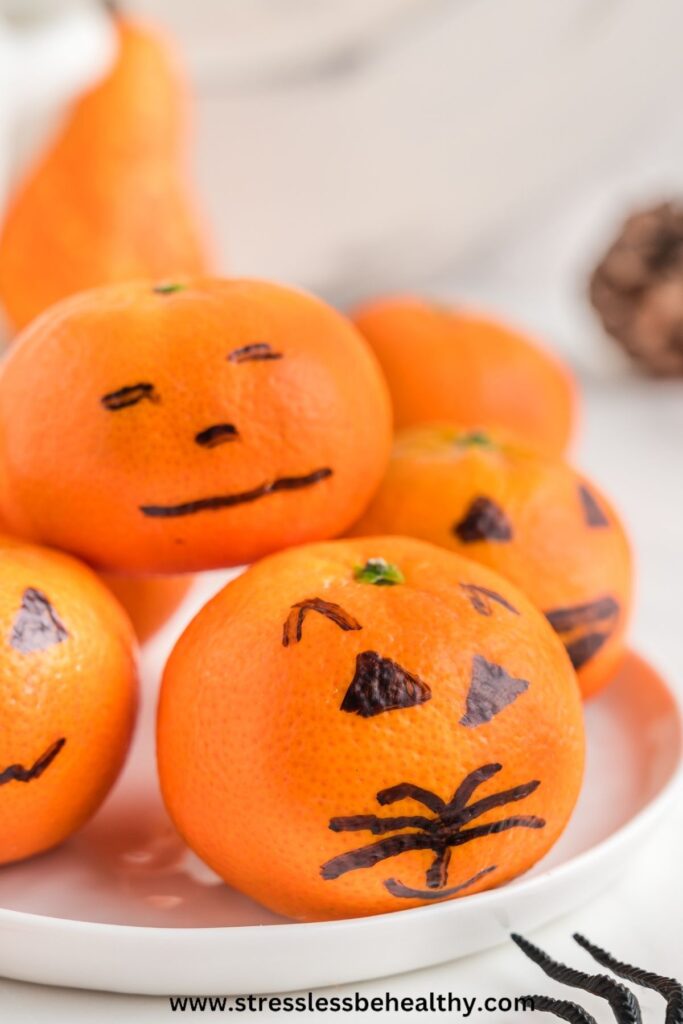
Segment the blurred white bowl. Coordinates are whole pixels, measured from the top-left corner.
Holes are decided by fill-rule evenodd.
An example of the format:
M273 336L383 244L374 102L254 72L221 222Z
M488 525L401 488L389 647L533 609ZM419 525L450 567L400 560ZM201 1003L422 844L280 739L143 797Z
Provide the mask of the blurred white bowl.
M614 159L666 103L673 119L683 83L680 42L683 32L683 4L676 0L647 4L639 0L476 0L194 0L137 0L131 6L166 20L182 39L199 92L199 171L227 268L296 280L323 291L352 296L369 290L418 282L542 208L612 155Z
M558 206L606 163L625 166L650 122L668 116L675 125L683 82L680 40L683 34L683 4L678 0L646 4L639 0L476 0L193 0L126 0L125 11L156 17L175 34L187 58L198 99L196 164L203 201L208 207L223 269L295 281L342 301L385 288L417 286L534 223L548 206ZM53 56L87 71L104 62L102 0L90 0L91 32L100 42L54 45ZM88 18L83 0L0 0L1 9L51 11L56 19ZM38 91L66 74L66 67L32 59L11 65L18 71L39 66ZM8 71L0 49L0 97ZM17 97L30 88L30 73L16 89Z

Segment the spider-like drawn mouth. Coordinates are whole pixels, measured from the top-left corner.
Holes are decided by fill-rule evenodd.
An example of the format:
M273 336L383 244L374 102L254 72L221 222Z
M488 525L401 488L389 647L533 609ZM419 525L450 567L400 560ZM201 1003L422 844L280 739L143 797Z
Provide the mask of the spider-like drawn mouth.
M213 496L175 505L152 505L140 506L140 510L144 516L156 518L176 518L207 511L215 511L255 501L281 491L289 491L303 489L314 485L330 477L333 473L332 468L324 467L303 476L280 477L247 491L231 494Z
M362 814L330 818L328 826L332 832L367 832L383 838L337 855L323 864L320 871L323 880L332 881L350 872L373 867L379 863L411 851L429 850L435 857L425 876L426 890L408 887L395 877L383 880L384 887L396 898L431 900L446 899L467 889L496 870L496 865L487 866L465 881L449 887L448 880L451 857L454 849L483 837L521 828L540 829L546 826L545 820L535 815L514 815L476 825L472 823L494 809L524 800L540 787L540 780L534 780L473 800L477 789L502 770L501 763L488 763L471 772L460 782L450 800L443 799L436 793L407 781L377 792L376 801L383 807L411 799L432 812L384 817L373 814Z

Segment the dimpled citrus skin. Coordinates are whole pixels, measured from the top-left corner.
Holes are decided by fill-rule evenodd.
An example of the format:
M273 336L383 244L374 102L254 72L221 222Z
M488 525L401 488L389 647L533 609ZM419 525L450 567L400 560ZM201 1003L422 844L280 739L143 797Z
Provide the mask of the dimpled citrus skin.
M469 431L457 427L436 425L410 428L398 432L388 474L367 511L351 532L358 535L381 532L419 537L456 551L493 569L521 588L543 613L584 605L606 597L619 603L618 614L587 621L573 629L565 629L560 615L561 634L567 644L576 643L582 633L610 631L603 645L577 669L583 696L592 696L610 680L624 651L624 641L632 604L633 574L630 545L618 514L599 490L559 458L543 456L519 445L509 437L493 430ZM483 496L494 502L503 511L511 533L510 539L463 540L456 530L474 501ZM593 498L601 523L590 526L581 489Z
M130 577L106 573L101 575L102 580L123 606L131 620L139 642L143 643L154 636L180 606L193 584L194 579L193 575L148 577Z
M575 386L570 372L557 358L522 333L483 314L438 305L413 296L395 296L368 303L355 312L352 319L374 349L389 384L397 427L442 421L473 425L485 422L514 432L517 436L539 449L559 454L567 448L575 418Z
M185 89L173 54L156 31L126 19L117 19L119 50L112 70L76 102L57 134L11 198L0 237L0 300L13 326L19 330L49 306L72 293L110 282L168 274L199 274L207 271L206 245L192 204L184 167L185 129Z
M127 751L135 718L137 689L133 631L127 618L111 594L90 570L66 555L0 537L0 780L11 765L32 766L60 739L66 742L40 776L24 783L11 777L0 784L0 863L6 863L44 851L65 839L94 813L115 781ZM62 628L60 643L43 637L43 646L22 650L13 632L28 613L21 608L27 590L37 591L48 601Z
M269 557L231 583L198 614L180 639L167 664L160 697L157 738L160 779L166 806L185 841L227 882L276 911L298 919L344 918L426 905L428 899L394 897L383 884L389 877L423 891L432 852L413 850L331 880L321 877L321 866L338 855L378 840L367 831L335 832L328 825L334 816L432 814L411 798L380 808L375 795L382 789L410 781L448 800L466 775L488 763L501 763L503 769L477 789L474 799L540 779L541 784L529 797L484 814L476 824L516 814L543 816L545 828L516 828L453 848L447 884L454 887L489 867L496 869L465 889L466 894L504 883L527 869L550 848L565 826L579 792L583 766L584 738L580 698L574 673L562 645L542 617L514 587L481 566L423 542L399 538L366 538L304 546ZM394 661L431 688L431 700L365 717L339 709L354 675L356 656L369 650ZM462 726L475 656L483 657L530 683L529 688L488 722L474 727ZM310 611L303 622L300 641L283 646L283 625L294 604L315 597L338 605L363 628L343 630L323 614ZM390 587L357 581L353 569L378 556L399 567L406 581ZM489 616L477 613L461 583L490 587L515 606L517 613L495 603Z
M67 299L34 321L11 350L0 371L0 427L3 492L0 502L13 533L75 553L97 568L138 574L185 572L249 562L280 547L342 533L361 513L386 470L391 446L391 412L386 387L372 352L347 319L306 293L264 282L205 278L186 282L173 292L144 281L98 289ZM200 501L246 494L285 480L257 500L170 516L145 514L144 508L168 510ZM287 480L311 480L310 485L291 489Z

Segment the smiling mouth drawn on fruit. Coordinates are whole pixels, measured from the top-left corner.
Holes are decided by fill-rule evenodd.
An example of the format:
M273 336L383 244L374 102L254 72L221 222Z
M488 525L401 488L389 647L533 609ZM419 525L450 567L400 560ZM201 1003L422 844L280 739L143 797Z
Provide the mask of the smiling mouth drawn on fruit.
M361 625L356 619L337 604L315 597L295 603L292 607L283 627L282 645L286 647L300 642L302 638L303 624L308 613L312 611L322 615L331 621L344 631L363 629Z
M34 588L27 588L23 593L21 607L13 625L9 640L10 646L21 654L29 654L39 651L43 651L66 640L69 634L46 596L40 591Z
M215 511L255 501L281 491L299 490L313 485L332 476L334 471L330 468L324 467L303 476L280 477L248 491L232 494L214 496L174 505L148 505L138 507L144 516L156 518L175 518L207 511Z
M447 887L449 866L453 848L483 837L517 828L539 829L545 827L545 819L532 815L513 816L468 828L464 827L492 809L525 799L540 786L539 779L469 802L478 787L502 770L502 764L490 763L470 772L459 785L448 803L433 792L411 783L403 783L378 792L375 799L383 807L407 799L417 801L432 812L432 816L408 815L384 818L368 814L331 818L328 827L335 832L367 831L376 836L391 832L400 833L341 854L324 863L320 869L323 880L334 880L351 871L372 867L382 861L416 850L431 850L436 857L426 872L426 891L409 888L395 878L386 879L383 884L390 893L398 898L443 899L473 884L496 869L496 864L486 867L466 881L452 888ZM404 828L418 831L403 832Z
M546 611L545 615L551 626L561 637L575 669L580 669L601 649L616 629L620 612L620 605L612 596L607 595L590 602Z
M0 771L0 787L13 781L27 783L40 777L52 763L65 745L66 739L62 737L56 741L35 761L31 767L27 768L20 764L13 764Z

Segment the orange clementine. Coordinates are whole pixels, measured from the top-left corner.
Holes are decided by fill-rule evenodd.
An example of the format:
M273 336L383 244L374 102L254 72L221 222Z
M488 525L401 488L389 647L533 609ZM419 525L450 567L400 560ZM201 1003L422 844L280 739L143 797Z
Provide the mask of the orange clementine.
M128 748L136 709L136 675L132 627L114 598L92 572L68 556L0 537L0 864L37 854L62 841L95 812L116 778Z
M576 669L584 696L594 694L610 679L621 656L632 602L632 569L630 548L623 525L608 499L595 486L561 459L543 456L496 432L435 425L405 429L397 434L390 468L379 492L352 532L356 534L383 532L419 537L451 549L487 565L523 589L560 634Z
M361 513L385 472L391 445L390 401L374 355L349 322L325 304L301 292L265 282L203 278L183 283L138 282L97 289L63 301L32 323L11 350L0 371L1 507L13 533L75 553L97 568L138 574L183 572L248 562L281 547L344 532Z
M132 622L139 642L143 643L155 635L180 606L194 582L193 575L132 577L109 573L103 573L101 578L123 606Z
M561 454L569 442L575 416L575 387L569 370L552 354L524 334L484 314L448 307L415 297L399 296L374 301L357 310L353 320L376 352L390 387L397 427L443 420L474 426L483 422L509 430L539 449Z
M267 558L231 583L202 610L180 639L165 670L158 714L158 761L163 796L174 822L189 845L229 883L278 912L300 919L341 918L415 907L499 885L525 871L550 848L564 828L576 800L582 775L584 743L580 695L567 654L545 619L514 586L478 564L424 542L402 538L367 538L303 546Z

